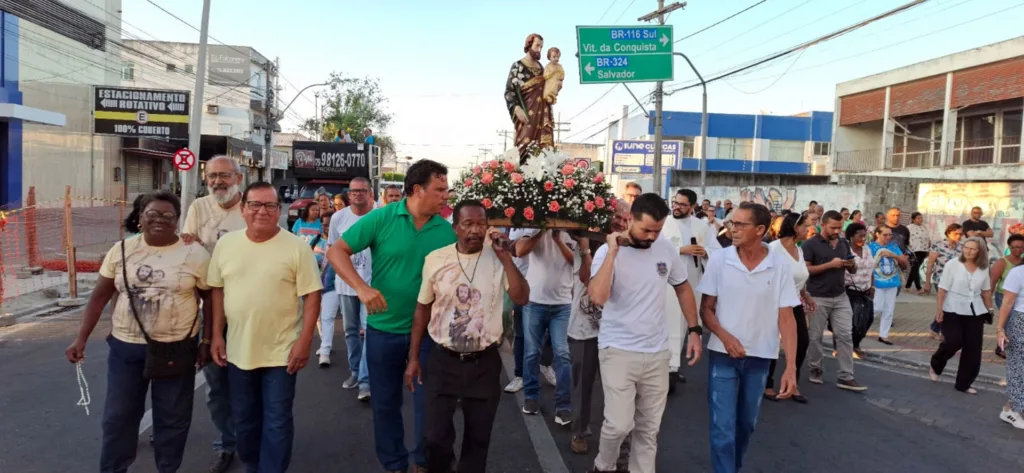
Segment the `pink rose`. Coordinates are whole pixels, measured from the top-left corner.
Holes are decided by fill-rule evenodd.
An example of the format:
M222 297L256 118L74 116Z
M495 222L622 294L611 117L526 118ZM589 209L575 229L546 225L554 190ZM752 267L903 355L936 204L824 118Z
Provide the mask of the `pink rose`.
M475 175L480 175L480 174L482 170L481 166L477 165L472 168L472 173Z
M515 209L511 207L504 209L504 214L507 218L511 218L513 217L515 213Z
M594 200L594 202L597 208L601 209L605 207L605 199L600 196L596 196Z
M570 190L575 186L576 182L576 181L570 178L571 179L565 179L564 183L563 183L566 189L570 189Z
M522 174L518 173L512 173L511 175L511 179L514 184L518 185L523 183L524 181L524 177Z
M557 213L560 209L560 205L557 201L553 200L549 203L548 211L553 212Z
M550 181L546 181L544 184L544 189L549 192L553 190L554 188L554 183Z
M571 164L567 163L562 167L561 171L563 175L567 176L572 174L577 169Z
M464 181L464 187L468 188L473 186L474 182L475 181L471 178L469 178Z
M491 184L493 181L493 174L490 172L483 172L480 179L482 184L487 185Z
M506 172L511 172L515 170L515 164L510 161L503 161L502 164Z
M616 208L616 202L618 202L614 199L613 199L608 202L608 206L613 210Z
M497 169L499 166L499 164L497 160L493 160L489 162L488 165L491 169Z
M493 205L493 204L492 200L488 198L483 198L485 199L482 199L481 203L486 209L490 209Z
M587 201L584 206L585 210L589 213L593 212L595 208L595 202L593 201Z
M526 219L530 221L534 219L535 215L534 211L531 207L527 207L523 210L523 214Z
M602 172L598 172L595 176L594 179L594 183L599 183L603 182L604 178L604 176Z

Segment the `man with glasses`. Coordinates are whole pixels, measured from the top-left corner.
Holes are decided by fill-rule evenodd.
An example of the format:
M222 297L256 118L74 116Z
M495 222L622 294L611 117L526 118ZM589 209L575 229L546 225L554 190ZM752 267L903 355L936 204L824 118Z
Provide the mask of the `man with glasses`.
M239 165L229 157L221 155L211 158L205 165L205 181L210 194L194 200L187 212L181 233L182 240L187 244L198 242L204 246L208 252L213 253L220 237L227 233L246 228L241 205L242 195L240 188L243 178ZM213 444L215 456L209 468L209 473L223 473L229 468L234 459L236 448L236 437L231 415L230 397L226 369L210 362L203 367L207 388L207 406L217 431ZM212 317L211 307L203 306L204 317ZM211 334L203 334L205 340L212 339ZM200 349L209 349L208 344L203 344Z
M228 371L232 412L238 438L238 455L249 472L283 473L288 470L294 436L293 407L297 372L306 366L320 310L322 282L314 253L304 240L280 228L281 207L277 193L270 183L256 181L241 196L247 229L228 233L222 237L211 258L207 278L212 289L214 329L211 350L214 362Z
M630 182L625 185L625 191L623 195L623 200L624 200L631 205L635 200L638 197L643 193L641 186L635 182Z
M336 276L335 285L344 322L348 365L352 375L341 385L343 389L359 388L357 399L367 402L370 398L370 382L365 357L365 348L360 335L361 329L365 329L366 319L366 310L360 301L354 288ZM341 235L372 210L371 182L365 177L357 177L350 182L349 193L350 206L331 216L327 245L333 245ZM366 249L350 257L352 264L363 281L369 284L372 276L371 269L372 261L370 249ZM330 365L330 352L332 348L333 334L331 330L325 330L318 353L320 366Z

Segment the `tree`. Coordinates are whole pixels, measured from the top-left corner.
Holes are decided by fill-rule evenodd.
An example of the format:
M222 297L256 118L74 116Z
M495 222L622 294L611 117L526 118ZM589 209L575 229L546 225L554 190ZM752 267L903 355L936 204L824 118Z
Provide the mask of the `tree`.
M387 181L403 182L406 174L394 172L383 172L382 175L382 180Z
M363 131L366 127L371 129L375 138L375 144L381 148L382 164L395 159L395 148L393 140L386 132L394 117L386 109L387 99L381 89L377 79L369 78L351 78L337 72L332 72L327 82L329 86L325 102L321 106L322 122L318 124L316 118L307 119L300 128L311 136L319 136L326 141L332 141L339 130L344 130L357 142L364 142Z

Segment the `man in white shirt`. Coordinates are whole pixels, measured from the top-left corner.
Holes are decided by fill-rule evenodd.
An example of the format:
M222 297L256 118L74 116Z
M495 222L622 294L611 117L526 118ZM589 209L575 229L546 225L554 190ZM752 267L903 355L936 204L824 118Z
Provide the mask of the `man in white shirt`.
M189 208L181 232L181 238L186 244L200 243L212 254L220 237L230 232L247 228L243 217L241 184L244 177L238 163L225 155L212 157L206 164L205 181L210 194L196 199ZM211 362L202 367L207 386L207 406L217 431L213 445L215 456L208 471L212 473L223 473L230 467L236 453L236 438L234 422L232 421L227 369ZM203 306L204 320L212 320L212 307ZM203 333L204 343L212 338L212 334ZM201 345L202 349L209 350L208 342Z
M732 246L715 253L710 259L702 282L698 289L703 294L701 313L704 325L712 333L708 345L709 373L708 402L710 410L710 438L713 473L735 473L741 469L743 457L756 423L771 361L778 357L780 333L786 357L786 368L781 380L779 399L785 399L793 395L796 385L796 324L791 308L801 304L794 282L787 253L771 252L762 239L771 223L769 209L759 204L744 202L732 214Z
M351 376L341 385L345 389L360 388L357 396L360 401L368 401L370 397L369 377L365 357L365 350L360 333L366 322L366 311L353 288L346 284L340 277L336 276L335 285L345 326L345 342ZM328 248L332 245L353 225L372 210L371 184L367 178L357 177L350 182L349 193L350 205L332 216L328 236ZM318 351L321 366L330 364L330 353L332 346L334 330L334 317L327 317L321 319L321 345ZM370 250L366 249L350 257L357 272L366 283L370 284L372 276Z
M699 360L701 351L700 329L693 297L685 269L678 257L678 252L667 239L660 237L670 209L659 195L648 192L635 199L631 207L632 222L627 232L608 235L606 246L598 250L591 267L593 275L588 290L592 303L603 306L598 342L601 375L605 405L599 449L592 472L614 472L621 444L632 426L632 444L629 471L636 473L654 473L657 448L657 438L669 388L669 368L668 323L665 302L668 285L672 284L679 305L687 321L689 340L687 353L691 366Z
M523 325L525 334L523 370L525 397L523 412L532 415L539 413L540 387L539 383L540 357L545 331L549 334L554 356L554 366L556 373L555 412L555 422L560 425L568 425L571 421L571 370L567 334L567 328L571 310L573 281L573 267L576 244L566 233L556 230L519 229L512 232L511 240L516 241L516 253L520 258L528 257L529 263L527 277L530 287L530 301L523 309Z

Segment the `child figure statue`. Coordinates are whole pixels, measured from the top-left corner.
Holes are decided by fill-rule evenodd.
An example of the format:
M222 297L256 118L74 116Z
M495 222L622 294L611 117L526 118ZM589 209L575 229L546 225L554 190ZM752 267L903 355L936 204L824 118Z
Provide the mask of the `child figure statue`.
M548 50L547 55L549 62L544 68L544 78L545 82L543 96L544 100L550 104L556 103L557 95L561 89L565 74L563 67L559 64L560 56L560 49L553 47Z

